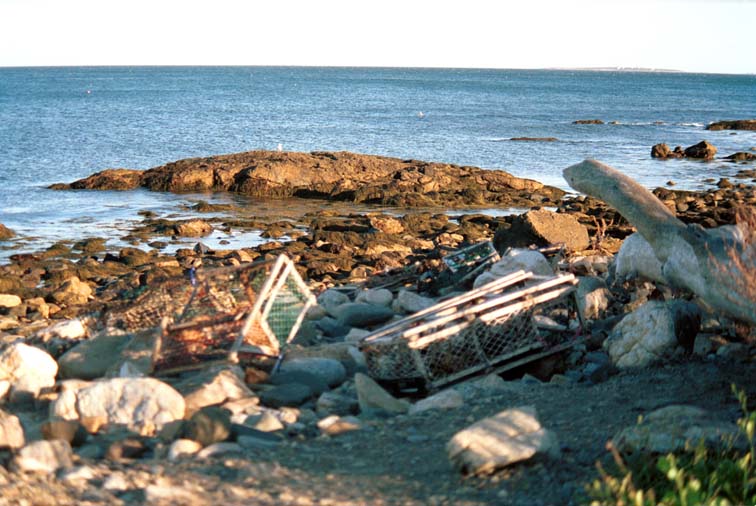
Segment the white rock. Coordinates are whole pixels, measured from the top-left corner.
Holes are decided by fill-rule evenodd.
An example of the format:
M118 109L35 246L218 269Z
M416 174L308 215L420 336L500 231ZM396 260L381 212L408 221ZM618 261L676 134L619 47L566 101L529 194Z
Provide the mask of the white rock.
M122 492L127 490L131 487L125 477L123 472L111 472L103 482L101 487L112 492Z
M527 249L518 249L514 248L507 251L500 261L493 264L490 269L477 277L473 285L474 289L519 270L530 272L536 275L545 276L554 276L554 271L545 256L538 251Z
M37 335L43 339L48 340L53 338L72 339L81 339L85 338L87 334L87 330L79 319L72 319L53 324L37 333Z
M35 441L27 445L20 450L13 461L16 468L22 471L52 473L61 468L70 468L72 465L72 450L70 444L66 441L58 439L59 440L43 440Z
M641 277L649 280L664 283L668 283L662 272L662 264L656 256L652 248L642 235L636 232L627 237L623 242L621 247L615 258L615 278L622 279L636 277Z
M555 435L542 427L536 416L535 408L531 405L507 410L482 420L455 434L447 444L446 448L451 461L466 474L484 474L520 461L528 459L539 453L555 456L559 455L559 446Z
M675 332L674 316L664 301L649 301L637 310L625 316L614 328L604 343L604 347L617 367L624 368L645 367L657 361L674 350L677 345L677 339Z
M377 288L378 289L371 289L359 292L355 298L355 302L361 302L389 307L393 301L393 295L390 290Z
M182 457L195 454L202 449L202 445L196 441L188 439L178 439L171 444L168 453L168 460L173 461L177 460Z
M577 306L583 319L598 319L609 306L611 297L611 294L603 279L596 277L581 277L576 292Z
M267 410L262 413L260 417L254 424L254 428L260 431L265 432L274 432L282 430L285 428L284 424L274 414Z
M220 442L209 445L199 452L196 455L198 459L202 459L214 457L231 453L243 453L243 447L237 443L227 442Z
M186 413L184 415L188 417L196 411L206 406L220 404L226 402L249 398L257 399L256 395L248 388L243 379L245 373L237 366L219 369L216 368L198 371L188 376L173 386L184 396Z
M21 424L19 418L12 414L0 410L0 449L8 449L15 450L24 446L25 442L24 432Z
M7 308L12 308L16 307L20 305L22 301L20 297L16 295L10 294L0 294L0 307Z
M394 303L393 308L395 312L401 313L412 314L423 310L436 304L435 300L431 298L422 296L414 292L406 290L400 290Z
M401 414L406 413L409 409L409 403L403 400L395 398L373 380L369 377L361 373L357 373L354 377L360 411L363 413L369 414L377 412L382 412L394 414Z
M12 344L0 353L0 380L10 381L10 395L11 399L27 396L37 397L41 389L54 386L58 368L57 362L46 352L38 348L17 342Z
M78 485L96 478L98 473L90 466L77 466L63 473L60 478L63 482L74 485Z
M409 414L411 415L423 412L429 410L452 409L461 408L464 404L464 397L460 392L454 389L446 389L431 396L420 400L414 404L409 409Z
M105 424L119 424L145 435L150 435L159 430L167 423L182 419L185 413L185 405L183 397L169 385L153 378L112 378L105 380L97 381L78 389L72 388L63 390L58 398L51 406L51 414L67 419L77 419L81 421L85 419L100 420Z

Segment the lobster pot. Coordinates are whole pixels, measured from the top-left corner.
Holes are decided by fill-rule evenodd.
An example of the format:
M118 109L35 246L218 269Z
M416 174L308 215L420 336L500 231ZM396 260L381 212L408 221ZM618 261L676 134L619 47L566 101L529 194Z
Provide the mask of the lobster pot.
M380 382L400 389L414 387L434 389L480 372L502 371L566 348L573 344L569 320L577 317L573 295L576 279L570 274L546 279L520 272L501 280L497 280L467 294L441 303L393 324L365 337L360 344L366 360L369 374Z
M192 294L182 311L174 320L167 318L162 321L160 336L156 341L153 356L153 371L165 374L219 362L238 362L239 353L277 357L296 333L307 310L316 301L288 258L282 254L274 261L255 263L198 272Z

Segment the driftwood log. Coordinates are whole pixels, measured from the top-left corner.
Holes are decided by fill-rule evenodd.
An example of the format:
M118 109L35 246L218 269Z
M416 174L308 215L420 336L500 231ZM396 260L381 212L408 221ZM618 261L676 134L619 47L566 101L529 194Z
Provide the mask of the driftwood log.
M602 163L592 160L587 160L564 169L564 177L573 189L606 202L626 218L649 243L662 266L662 273L670 285L691 291L712 308L751 325L756 325L756 266L753 262L756 257L754 246L754 231L744 226L725 226L708 230L696 225L687 225L675 217L671 211L648 190L624 174Z

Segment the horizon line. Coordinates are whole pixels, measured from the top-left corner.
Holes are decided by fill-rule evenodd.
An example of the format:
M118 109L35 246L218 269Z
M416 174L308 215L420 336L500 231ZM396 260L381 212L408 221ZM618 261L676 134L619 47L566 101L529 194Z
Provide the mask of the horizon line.
M573 67L488 67L428 66L392 65L345 65L275 64L54 64L8 65L0 63L0 69L69 68L190 68L194 67L207 68L312 68L339 69L396 69L419 70L504 70L561 71L651 73L688 74L729 75L754 76L756 72L693 71L687 70L651 67L605 66Z

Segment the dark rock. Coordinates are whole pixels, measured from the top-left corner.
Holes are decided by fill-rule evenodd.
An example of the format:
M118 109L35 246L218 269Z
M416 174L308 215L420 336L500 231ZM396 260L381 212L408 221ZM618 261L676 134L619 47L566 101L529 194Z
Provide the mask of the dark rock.
M664 143L660 143L653 146L651 150L651 157L656 158L660 158L664 159L668 158L671 153L671 151L668 145Z
M123 459L136 459L142 457L149 449L141 439L130 437L116 441L115 441L109 445L105 453L105 458L114 461L119 461Z
M724 158L736 162L752 161L756 160L756 154L747 152L738 152L728 156Z
M554 137L515 137L510 139L510 141L519 141L540 142L555 142L559 140Z
M553 244L564 244L567 249L573 251L585 250L589 245L589 237L586 227L578 222L574 216L562 213L556 213L545 210L538 210L528 212L514 218L510 228L501 227L497 229L494 239L494 244L497 250L502 252L511 247L545 246Z
M315 324L326 336L335 338L347 335L351 329L351 327L344 325L337 320L327 316L319 320Z
M348 303L337 307L335 311L338 321L343 325L363 328L384 323L392 318L396 314L390 309L381 305L361 303Z
M268 378L268 383L275 385L283 385L295 383L302 384L308 386L311 391L314 395L318 395L330 389L328 383L315 374L304 371L286 371L282 372L278 372Z
M208 406L194 413L184 427L184 437L198 442L204 446L208 446L215 443L225 441L231 436L231 414L228 410L215 406Z
M756 130L756 120L750 119L752 120L742 120L720 121L709 124L705 129L715 131L720 130Z
M689 158L703 159L708 160L713 159L716 154L717 149L707 141L704 140L694 145L689 147L684 150L685 156Z
M300 406L313 397L313 392L309 386L301 383L286 383L261 392L259 396L262 404L269 407L278 408L287 406L294 407Z
M582 120L577 120L573 121L573 124L583 124L581 125L589 124L594 125L592 124L599 125L603 125L604 123L602 120L598 119L580 119Z

